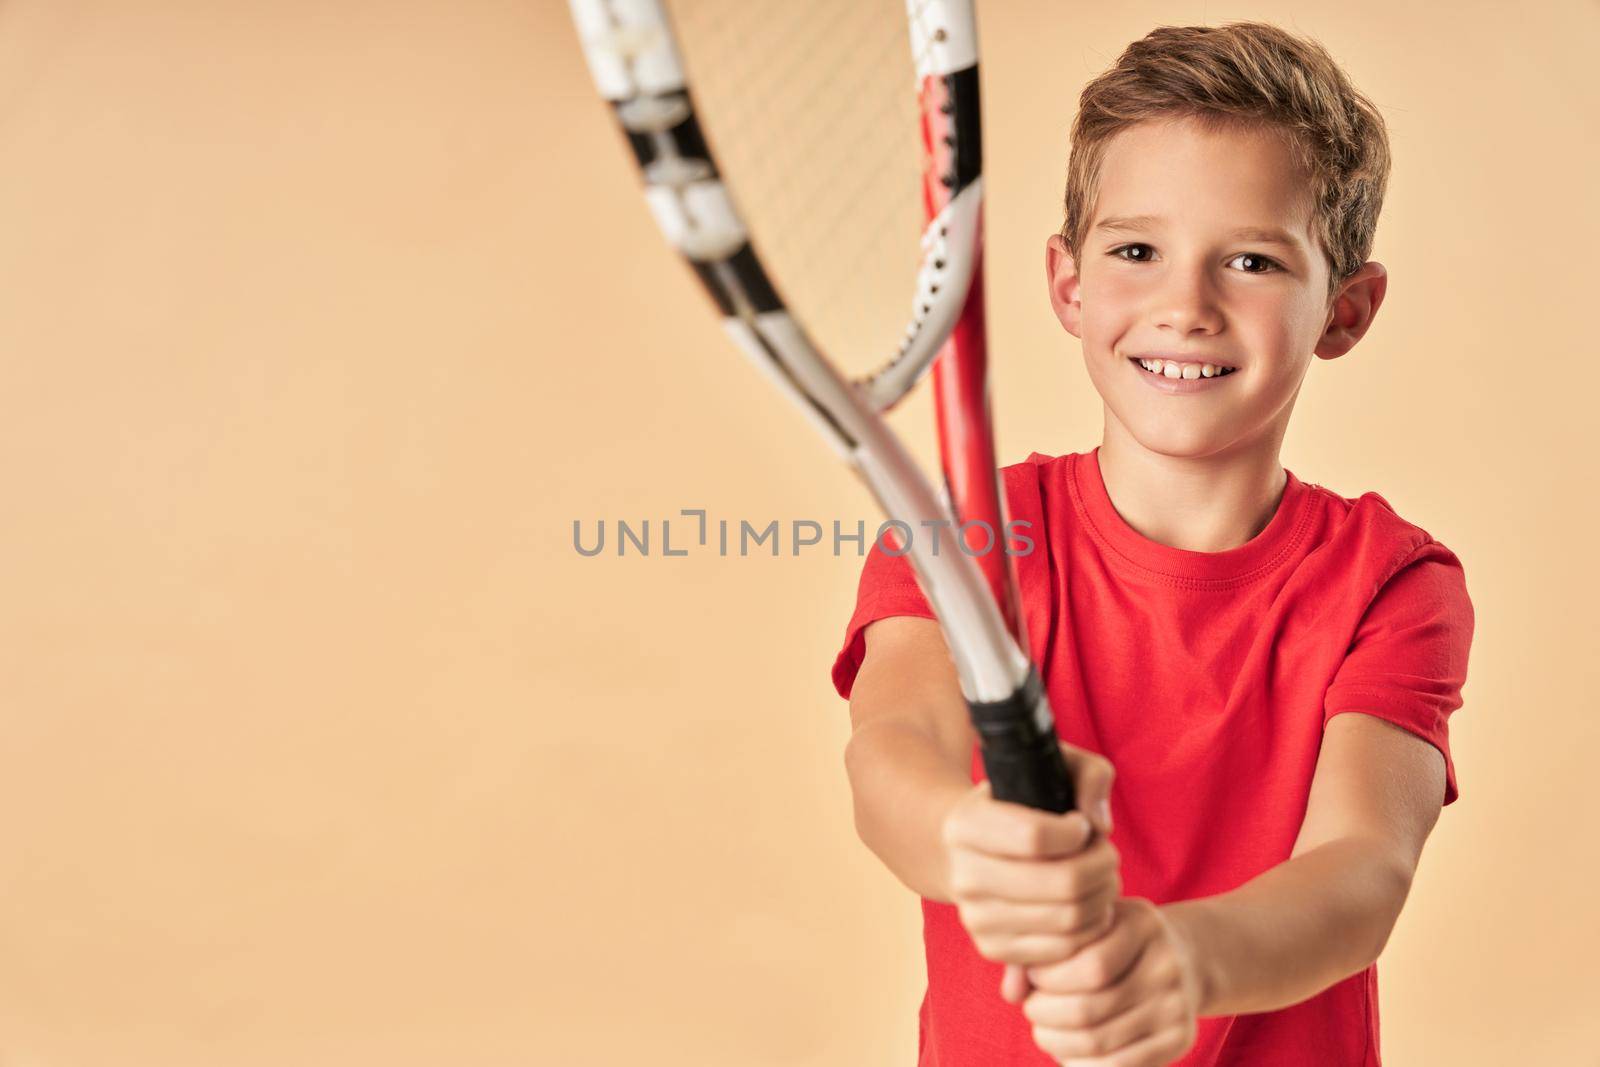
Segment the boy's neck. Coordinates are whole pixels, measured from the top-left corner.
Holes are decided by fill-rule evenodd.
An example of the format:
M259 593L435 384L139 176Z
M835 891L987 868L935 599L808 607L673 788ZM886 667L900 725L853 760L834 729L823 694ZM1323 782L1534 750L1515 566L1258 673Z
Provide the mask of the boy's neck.
M1281 436L1234 452L1197 459L1169 456L1147 450L1108 416L1098 461L1106 492L1119 515L1138 533L1156 543L1195 552L1220 552L1239 547L1260 533L1274 516L1288 479L1279 459Z

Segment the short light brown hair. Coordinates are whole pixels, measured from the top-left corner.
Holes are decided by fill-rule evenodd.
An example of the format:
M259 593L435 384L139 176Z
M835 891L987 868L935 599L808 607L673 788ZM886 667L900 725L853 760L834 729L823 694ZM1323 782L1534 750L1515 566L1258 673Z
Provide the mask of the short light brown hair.
M1262 22L1236 22L1217 27L1160 27L1129 46L1112 67L1085 87L1073 129L1061 237L1078 260L1099 192L1099 174L1106 147L1115 134L1142 121L1187 118L1217 129L1240 125L1279 131L1306 177L1313 196L1312 232L1330 264L1329 294L1369 258L1390 168L1390 155L1385 123L1373 104L1354 87L1328 52L1318 43Z

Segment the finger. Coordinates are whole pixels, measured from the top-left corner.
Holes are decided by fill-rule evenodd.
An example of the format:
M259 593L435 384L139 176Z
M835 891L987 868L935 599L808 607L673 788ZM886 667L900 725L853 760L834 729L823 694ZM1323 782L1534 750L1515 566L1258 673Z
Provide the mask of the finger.
M1115 773L1112 764L1102 756L1061 742L1063 757L1072 773L1077 810L1087 816L1102 834L1111 834L1112 826L1109 802Z
M1023 1003L1023 1013L1034 1025L1060 1029L1088 1029L1115 1017L1133 1006L1139 1000L1136 987L1129 983L1118 983L1108 990L1089 993L1059 994L1034 987Z
M1108 1020L1087 1028L1062 1028L1036 1024L1033 1030L1034 1041L1043 1050L1059 1059L1082 1057L1101 1057L1118 1052L1156 1034L1165 1027L1178 1025L1182 1018L1182 1009L1177 997L1142 1001Z
M1098 894L1109 881L1118 877L1118 855L1112 846L1101 839L1080 854L1064 860L1032 861L998 857L979 850L963 849L951 860L950 893L959 900L972 901L984 899L1051 904L1071 903Z
M1164 967L1160 953L1146 951L1141 953L1133 968L1109 989L1085 993L1060 993L1036 987L1023 1003L1023 1014L1035 1024L1054 1028L1089 1029L1105 1023L1142 1002L1182 992L1174 986L1170 970Z
M973 942L983 957L997 962L1022 965L1030 968L1052 965L1073 957L1095 941L1099 935L1092 933L1065 935L972 935Z
M1166 1067L1188 1050L1194 1043L1194 1033L1192 1027L1168 1026L1147 1037L1107 1055L1091 1057L1071 1057L1062 1061L1062 1067Z
M1022 965L1008 964L1002 979L1001 990L1001 997L1009 1003L1016 1004L1022 1003L1029 994L1032 988L1027 978L1025 969Z
M1153 917L1129 901L1121 900L1114 906L1115 918L1110 930L1102 937L1060 962L1037 967L1028 974L1034 987L1057 993L1086 993L1108 990L1132 970L1152 938Z
M1054 964L1072 957L1097 940L1101 935L1098 931L1061 935L988 935L970 932L975 946L983 957L997 962L1034 967Z
M987 798L983 799L965 803L956 808L944 824L944 838L947 844L1011 858L1030 859L1064 858L1080 852L1093 836L1094 828L1090 820L1079 811L1059 815Z
M970 932L989 935L1072 934L1103 930L1111 913L1118 887L1118 879L1113 874L1088 896L1074 902L1042 904L991 899L962 900L958 906L961 921Z
M989 937L973 937L973 942L980 955L994 962L1025 967L1039 966L1063 960L1070 956L1078 946L1070 937L1057 935L1028 935L1023 936Z

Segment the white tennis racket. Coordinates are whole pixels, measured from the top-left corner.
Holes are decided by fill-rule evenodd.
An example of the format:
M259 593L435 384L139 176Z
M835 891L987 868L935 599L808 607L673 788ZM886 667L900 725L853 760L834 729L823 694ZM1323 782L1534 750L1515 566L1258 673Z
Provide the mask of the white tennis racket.
M938 617L959 673L994 797L1060 813L1071 809L1075 798L1039 675L1026 655L988 407L982 270L982 162L977 33L971 0L569 0L594 81L627 138L655 221L698 276L732 340L804 413L865 482L901 536L885 545L908 554L918 581ZM917 384L931 364L946 493L937 495L882 416Z

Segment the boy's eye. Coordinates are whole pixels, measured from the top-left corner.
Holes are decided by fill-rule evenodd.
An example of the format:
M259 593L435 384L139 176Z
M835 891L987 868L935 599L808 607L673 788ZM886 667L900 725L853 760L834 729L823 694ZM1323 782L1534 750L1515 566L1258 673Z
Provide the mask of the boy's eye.
M1150 260L1152 252L1149 246L1144 244L1128 244L1112 250L1111 255L1129 262L1146 262ZM1143 253L1137 256L1124 255L1135 250Z
M1233 258L1230 262L1246 261L1253 265L1242 269L1246 273L1267 273L1282 269L1276 262L1264 256L1253 253L1243 253Z

